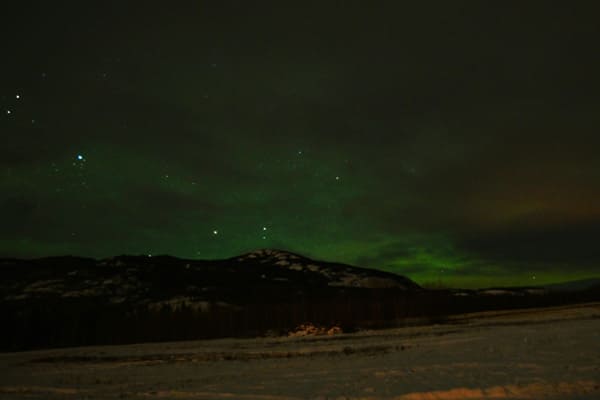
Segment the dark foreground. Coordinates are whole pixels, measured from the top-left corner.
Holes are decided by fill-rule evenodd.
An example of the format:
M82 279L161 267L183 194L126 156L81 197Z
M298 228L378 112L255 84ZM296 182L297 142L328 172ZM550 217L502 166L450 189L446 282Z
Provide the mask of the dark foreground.
M318 261L280 250L263 249L226 260L187 260L170 257L121 256L100 260L72 257L57 257L32 260L0 259L0 352L79 346L110 345L273 335L284 335L302 324L311 323L319 327L338 327L347 332L403 326L412 324L442 322L453 315L484 311L559 306L600 301L600 280L589 280L578 285L566 284L555 287L529 287L468 290L426 290L402 275L336 263Z
M600 302L543 309L487 312L452 317L446 324L362 332L329 336L205 340L185 342L77 348L0 354L0 398L55 399L147 399L158 398L193 399L452 399L600 399Z

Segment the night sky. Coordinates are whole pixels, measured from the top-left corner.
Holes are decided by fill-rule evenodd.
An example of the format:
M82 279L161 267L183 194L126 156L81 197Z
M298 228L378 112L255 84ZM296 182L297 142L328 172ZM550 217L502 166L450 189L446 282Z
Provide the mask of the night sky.
M206 259L230 257L258 248L278 248L317 258L397 272L420 282L437 282L457 286L525 285L600 276L600 6L598 2L373 1L269 2L252 1L145 2L134 5L124 1L62 5L48 2L3 5L0 92L0 257L35 257L67 254L102 257L124 254L161 254Z

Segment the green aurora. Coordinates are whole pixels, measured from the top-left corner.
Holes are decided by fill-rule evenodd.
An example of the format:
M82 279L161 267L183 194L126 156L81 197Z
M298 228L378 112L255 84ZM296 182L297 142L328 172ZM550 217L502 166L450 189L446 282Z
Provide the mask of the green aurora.
M594 6L496 5L493 11L478 2L435 2L435 7L400 6L390 1L371 7L357 5L305 7L199 3L193 6L136 10L131 6L92 8L45 7L29 19L27 9L11 9L9 26L19 30L6 50L0 91L0 219L0 257L37 257L69 254L101 258L121 254L167 254L188 258L227 258L258 248L282 248L311 257L397 272L422 283L467 287L536 284L600 276L600 184L599 129L600 55L593 51L600 38Z

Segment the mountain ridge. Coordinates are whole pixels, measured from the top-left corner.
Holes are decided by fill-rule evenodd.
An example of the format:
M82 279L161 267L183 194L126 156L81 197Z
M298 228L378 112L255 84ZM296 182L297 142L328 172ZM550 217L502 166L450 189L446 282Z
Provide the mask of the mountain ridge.
M343 288L421 290L420 286L404 276L377 270L351 266L346 264L318 261L289 252L272 249L259 249L239 256L217 260L189 260L166 255L148 256L123 255L101 259L70 256L48 257L28 260L10 259L0 259L0 267L6 279L0 285L1 299L7 301L54 297L73 298L108 297L111 303L163 301L176 297L196 298L200 301L216 300L219 290L226 297L231 290L252 291L252 287L276 291L283 289L310 290L345 289Z

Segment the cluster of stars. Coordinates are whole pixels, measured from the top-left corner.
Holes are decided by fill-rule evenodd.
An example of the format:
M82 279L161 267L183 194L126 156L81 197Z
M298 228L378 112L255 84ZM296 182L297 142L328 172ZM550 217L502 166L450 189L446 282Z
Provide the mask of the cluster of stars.
M262 226L261 230L262 234L261 238L262 240L266 240L267 239L266 232L268 231L268 227L266 226ZM213 229L212 231L212 235L214 236L218 236L220 232L219 231L218 229Z
M4 113L5 113L6 116L11 117L14 115L16 107L16 103L11 106L10 105L6 108ZM21 101L22 99L22 94L18 93L17 93L14 95L14 99L17 101ZM36 120L35 119L31 119L31 124L35 124L36 122Z
M168 173L163 173L159 175L159 179L165 181L165 182L169 181L173 182L178 180L176 176L175 177ZM188 184L192 186L197 186L198 184L198 182L194 180L195 181L187 181L186 184ZM181 183L181 180L178 181Z
M50 164L51 172L50 176L56 179L55 181L57 185L53 190L57 193L62 193L69 189L66 188L76 189L79 188L88 188L88 183L86 177L85 164L87 160L83 154L79 153L75 155L70 163L72 169L67 168L66 165L57 164L55 161ZM87 205L81 203L81 208L86 209Z
M298 165L295 160L290 160L292 161L287 161L290 163L291 169L296 170ZM304 155L304 151L301 149L297 149L296 153L298 157L302 157ZM341 181L341 175L337 175L332 178L336 181ZM262 162L258 164L258 168L261 169L265 166ZM316 177L320 177L322 175L318 172L314 172L314 176ZM345 164L349 164L349 160L347 159L343 161ZM281 162L277 159L277 163Z
M13 110L11 108L7 108L6 110L6 114L9 115L13 114ZM21 95L20 94L16 94L15 97L16 100L20 100L21 99Z
M75 167L80 168L78 169L83 170L86 162L87 161L83 154L77 154L75 157L75 161L73 161L72 165Z

